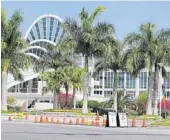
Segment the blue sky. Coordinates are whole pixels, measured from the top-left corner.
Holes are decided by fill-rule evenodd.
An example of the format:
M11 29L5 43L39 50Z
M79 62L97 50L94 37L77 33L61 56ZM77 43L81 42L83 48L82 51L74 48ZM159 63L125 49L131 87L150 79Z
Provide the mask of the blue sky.
M138 2L140 1L134 2L114 2L116 1L108 2L110 1L105 2L99 1L100 2L96 2L85 1L87 2L80 1L70 2L62 1L64 2L55 1L47 2L49 1L25 2L20 2L22 1L14 2L10 1L6 2L4 1L2 2L2 6L6 11L7 17L9 18L15 10L19 9L23 11L24 21L22 25L21 26L21 30L24 34L34 20L38 17L43 14L48 14L50 13L55 14L59 16L64 19L65 17L69 17L78 18L78 15L82 8L83 7L85 7L89 12L93 11L96 6L102 5L106 7L106 11L103 13L101 13L97 20L99 21L103 21L108 22L114 25L116 29L116 37L119 39L123 39L123 38L127 33L134 32L138 31L138 28L141 23L144 23L148 21L152 22L156 24L157 30L163 28L170 28L170 15L169 17L170 9L170 2L148 2L144 1Z

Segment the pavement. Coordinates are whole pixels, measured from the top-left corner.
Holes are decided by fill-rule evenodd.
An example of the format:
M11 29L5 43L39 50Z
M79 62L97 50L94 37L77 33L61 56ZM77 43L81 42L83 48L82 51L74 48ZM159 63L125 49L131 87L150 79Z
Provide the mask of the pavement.
M140 127L134 128L131 127L127 128L108 128L102 127L86 126L64 125L61 124L59 125L56 124L34 123L28 120L18 121L10 121L2 120L1 123L1 130L1 134L2 140L63 140L115 140L158 140L163 139L161 140L166 140L170 139L170 128L138 128Z

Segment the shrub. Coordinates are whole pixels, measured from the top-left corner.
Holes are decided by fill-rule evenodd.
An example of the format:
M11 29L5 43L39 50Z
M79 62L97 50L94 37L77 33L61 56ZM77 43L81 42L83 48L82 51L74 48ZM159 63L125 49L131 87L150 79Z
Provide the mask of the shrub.
M99 107L100 105L98 101L90 100L88 102L88 108L90 108Z
M7 100L7 104L10 105L15 105L16 103L16 99L12 97L9 97L8 95Z

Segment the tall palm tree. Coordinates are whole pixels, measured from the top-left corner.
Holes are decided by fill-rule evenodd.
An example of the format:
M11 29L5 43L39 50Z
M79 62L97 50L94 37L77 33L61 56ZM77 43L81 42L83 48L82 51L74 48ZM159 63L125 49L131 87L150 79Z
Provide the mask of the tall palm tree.
M138 46L138 49L140 53L144 58L146 66L148 69L148 92L147 105L147 109L146 113L147 115L151 115L152 113L152 79L153 74L152 71L152 67L154 66L155 62L155 52L154 52L156 48L155 42L157 37L156 34L155 29L155 25L149 22L145 24L142 24L140 27L139 33L132 33L128 35L125 39L125 42L129 44L130 45L134 45Z
M61 86L64 84L65 79L66 75L62 68L58 68L58 69L54 71L46 72L42 74L39 76L41 80L42 79L44 81L46 81L46 85L45 89L47 93L47 91L52 91L54 93L53 100L53 109L57 109L59 106L59 101L58 103L59 98L59 94Z
M88 93L88 89L89 73L88 75L89 69L88 71L89 58L94 57L100 56L104 51L102 50L106 47L105 43L107 39L114 31L113 25L102 22L95 24L97 16L106 9L102 6L98 6L92 13L91 15L83 8L79 16L79 20L77 22L75 19L67 18L63 24L63 27L65 34L64 38L65 42L65 47L69 48L73 48L75 53L80 54L82 54L85 59L85 71L86 73L84 78L83 95L84 95L83 99L83 105L82 112L84 113L88 113L87 106Z
M125 70L126 62L125 55L123 51L124 50L124 46L117 40L114 40L114 38L111 38L113 39L109 41L107 45L108 45L108 49L105 54L104 57L95 64L95 71L98 72L103 69L109 69L113 70L114 74L114 80L113 93L114 93L112 98L114 99L114 110L117 111L117 91L118 79L118 75L117 77L118 72L116 71L121 70Z
M1 37L1 45L2 43L1 52L1 60L2 76L1 74L2 86L1 92L2 96L1 109L3 110L7 110L7 99L6 95L7 89L7 81L8 73L11 73L15 79L16 80L22 80L21 69L25 69L29 66L31 61L29 56L22 52L22 50L26 49L28 46L25 41L20 31L19 30L20 26L23 21L23 18L21 12L17 11L15 11L11 18L8 21L6 18L5 12L3 8L1 11L2 17L1 28L2 32Z
M155 61L154 67L155 71L154 76L154 93L153 97L154 103L153 101L154 105L154 115L157 115L158 114L157 105L157 100L156 96L158 92L158 80L159 80L158 76L158 72L160 69L159 63L162 63L166 65L170 65L170 55L169 42L168 42L170 38L170 29L161 29L156 35L156 37L154 41L153 40L154 49ZM164 66L162 68L162 76L165 77L166 75L166 70Z
M130 104L132 100L131 96L129 95L125 95L124 97L124 91L122 90L118 90L117 93L117 104L118 110L122 112L125 107L130 105ZM114 103L114 101L115 100L111 99L109 100L104 103L104 107L111 107Z
M50 70L50 69L56 71L52 74L57 74L57 72L61 73L59 70L62 70L62 73L64 73L66 75L64 71L64 68L72 65L73 64L74 64L72 60L72 55L69 51L65 52L66 51L61 51L61 42L55 46L49 44L45 46L41 46L44 47L46 49L46 53L45 54L42 58L37 61L36 60L35 70L42 73L43 74L46 70L46 72ZM59 92L60 85L60 81L59 84L56 84L56 88L54 83L55 91L50 85L48 89L50 90L51 89L54 93L54 98L56 102L57 93ZM69 78L66 76L61 79L62 82L63 80L65 81L61 84L66 84L67 80L65 79ZM54 108L56 108L56 105L54 101ZM47 79L48 81L48 77L47 75ZM48 73L47 74L48 76ZM68 91L67 92L68 94Z
M73 63L72 59L70 58L72 58L72 54L69 52L65 52L60 50L59 48L61 47L61 43L57 44L56 46L49 44L45 46L41 46L46 49L46 52L42 58L37 61L36 60L36 64L35 67L34 67L37 72L42 72L50 70L48 69L56 70L61 67L62 68L69 66L71 66Z

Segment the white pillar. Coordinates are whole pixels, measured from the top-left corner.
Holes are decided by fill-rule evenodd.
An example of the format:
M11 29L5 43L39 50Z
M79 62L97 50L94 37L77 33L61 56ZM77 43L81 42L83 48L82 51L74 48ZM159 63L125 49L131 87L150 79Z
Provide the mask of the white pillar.
M32 93L33 81L33 80L34 79L28 81L28 93Z
M124 72L124 97L126 94L126 72Z
M137 76L135 80L136 80L135 84L136 83L135 87L136 85L135 90L135 98L139 96L139 76Z
M102 94L104 98L104 90L105 92L104 88L105 82L104 84L105 80L105 73L103 69L102 74ZM100 77L99 78L100 80Z

